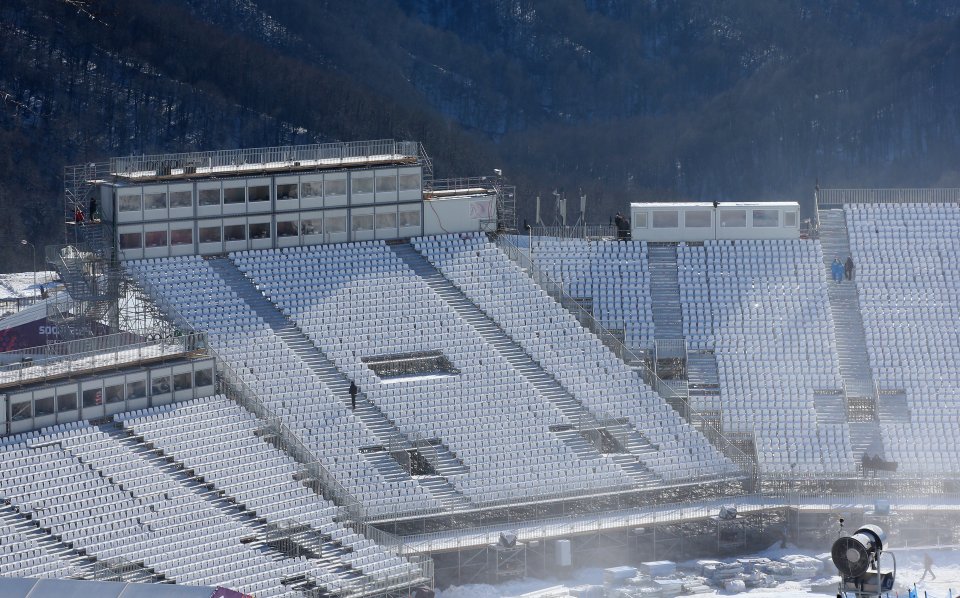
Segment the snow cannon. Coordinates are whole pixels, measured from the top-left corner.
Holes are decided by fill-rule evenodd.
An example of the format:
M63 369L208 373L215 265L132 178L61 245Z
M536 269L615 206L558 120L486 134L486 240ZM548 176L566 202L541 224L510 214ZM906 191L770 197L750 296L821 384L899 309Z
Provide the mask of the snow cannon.
M840 537L832 544L831 557L841 576L838 598L843 598L847 594L852 594L858 598L876 597L893 589L895 574L895 558L893 568L881 568L880 559L883 554L886 536L882 529L875 525L863 525L853 535Z

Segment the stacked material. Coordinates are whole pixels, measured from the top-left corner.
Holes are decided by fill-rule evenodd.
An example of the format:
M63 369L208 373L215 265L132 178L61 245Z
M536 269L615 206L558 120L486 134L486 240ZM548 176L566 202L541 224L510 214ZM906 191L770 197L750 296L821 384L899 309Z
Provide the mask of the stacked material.
M623 583L627 580L636 576L637 572L637 568L626 566L619 566L621 567L616 567L604 569L604 585L617 585Z
M781 558L782 561L788 563L792 569L791 580L803 580L810 579L818 575L822 569L822 563L818 558L801 555L789 555Z
M642 562L639 567L639 571L652 577L665 577L673 575L676 571L676 565L673 561L662 561Z
M717 585L723 585L728 581L736 579L740 579L744 572L744 566L737 562L729 563L721 563L703 565L703 575Z

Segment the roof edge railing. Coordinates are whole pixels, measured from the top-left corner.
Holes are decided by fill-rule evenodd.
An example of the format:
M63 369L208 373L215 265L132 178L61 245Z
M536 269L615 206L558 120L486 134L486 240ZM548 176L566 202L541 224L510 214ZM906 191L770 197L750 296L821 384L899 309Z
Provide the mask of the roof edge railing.
M815 195L817 209L824 209L836 208L850 204L898 204L921 203L960 203L960 188L915 188L857 189L853 188L837 189L818 188Z
M424 155L418 142L381 139L377 140L222 150L115 157L109 159L109 174L116 177L139 178L154 176L189 175L204 172L208 174L244 170L254 166L276 165L297 166L303 163L330 164L393 159L402 159L419 164L423 162Z

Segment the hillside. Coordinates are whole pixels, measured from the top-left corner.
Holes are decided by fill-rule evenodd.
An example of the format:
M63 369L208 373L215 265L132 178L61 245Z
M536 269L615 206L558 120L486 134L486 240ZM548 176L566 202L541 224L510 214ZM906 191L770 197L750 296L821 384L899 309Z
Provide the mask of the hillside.
M0 270L29 268L29 256L12 245L25 236L39 245L58 240L63 165L124 154L389 137L423 140L436 161L439 176L481 174L500 166L519 187L522 216L532 215L532 197L563 186L573 196L581 186L590 198L590 220L604 221L627 201L643 198L796 199L809 203L815 181L828 186L960 186L960 77L960 13L953 2L746 0L739 2L659 0L357 0L349 2L288 0L7 0L0 8L0 196L0 207L8 217L0 243Z

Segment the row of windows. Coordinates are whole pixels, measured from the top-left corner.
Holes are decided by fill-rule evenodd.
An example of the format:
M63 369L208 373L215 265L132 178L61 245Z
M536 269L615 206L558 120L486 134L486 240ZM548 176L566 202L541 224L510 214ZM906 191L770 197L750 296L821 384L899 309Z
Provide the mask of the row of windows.
M245 223L204 226L202 222L197 229L197 238L199 243L219 243L223 241L244 241L248 239L268 239L272 237L271 222ZM194 241L194 228L177 229L165 230L141 232L120 232L119 237L120 250L130 250L171 246L192 245ZM347 232L347 215L329 215L325 217L304 218L299 221L276 221L276 237L281 238L325 234L342 234ZM420 223L420 210L391 212L372 214L353 214L349 229L354 232L365 232L374 230L419 227Z
M648 225L648 212L635 212L634 217L634 228L679 228L679 211L651 211L652 219ZM753 227L768 228L781 226L779 216L781 210L769 209L753 209L751 213ZM713 226L712 210L689 210L684 212L684 227L689 228L709 228ZM719 226L725 228L745 228L747 224L747 210L727 210L719 211ZM784 217L783 222L783 227L797 227L797 213L793 211L783 212Z
M65 412L76 411L78 407L89 408L118 403L128 400L148 397L146 381L140 380L86 389L79 393L75 391L59 392L56 396L52 396L11 403L11 420L18 421ZM151 396L164 395L174 391L188 390L197 387L206 387L213 384L213 369L202 369L195 372L186 372L172 375L161 375L153 377L151 381Z
M120 190L117 209L121 212L136 212L142 210L160 210L193 207L193 190L146 191L141 195L140 190ZM222 188L199 188L197 192L197 204L202 207L264 202L271 201L270 184L243 186L226 182ZM345 178L295 183L277 183L276 196L278 201L291 200L302 198L343 197L347 195L347 182ZM393 193L398 191L420 191L420 173L395 175L370 176L357 176L351 179L353 194L359 194L384 193Z

